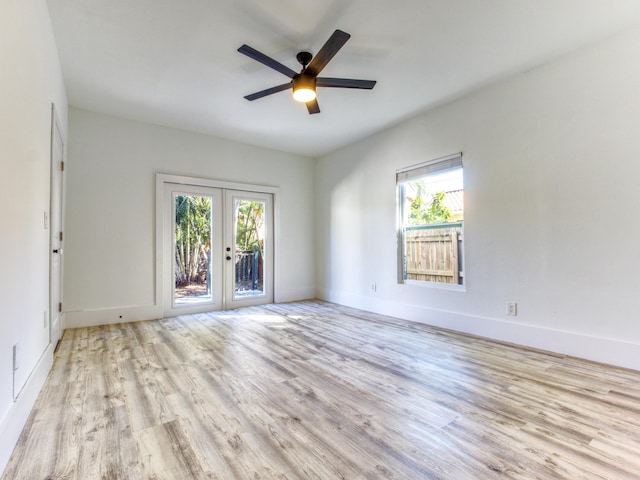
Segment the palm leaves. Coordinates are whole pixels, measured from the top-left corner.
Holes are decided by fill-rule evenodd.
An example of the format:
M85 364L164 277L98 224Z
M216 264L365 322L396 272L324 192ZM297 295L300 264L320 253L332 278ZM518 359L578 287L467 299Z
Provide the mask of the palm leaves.
M206 196L176 195L175 200L175 283L176 287L184 287L194 284L203 284L208 281L211 253L212 199ZM251 252L259 258L263 258L264 250L264 224L265 202L245 199L236 199L234 204L235 210L235 247L237 252Z
M264 212L265 204L261 201L241 200L237 199L235 202L236 216L236 248L241 251L259 251L262 258L264 243Z
M183 195L176 195L175 200L175 216L176 266L175 270L176 280L176 286L182 286L194 283L205 283L209 268L209 254L211 246L211 197L206 197Z

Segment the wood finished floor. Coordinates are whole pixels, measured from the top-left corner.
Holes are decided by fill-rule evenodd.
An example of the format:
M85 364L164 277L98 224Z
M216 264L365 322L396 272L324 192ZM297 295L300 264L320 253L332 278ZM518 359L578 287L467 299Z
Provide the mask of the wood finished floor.
M173 318L156 321L67 330L57 351L53 368L1 480L217 479L221 480L368 479L640 479L640 373L507 346L321 302L311 301Z

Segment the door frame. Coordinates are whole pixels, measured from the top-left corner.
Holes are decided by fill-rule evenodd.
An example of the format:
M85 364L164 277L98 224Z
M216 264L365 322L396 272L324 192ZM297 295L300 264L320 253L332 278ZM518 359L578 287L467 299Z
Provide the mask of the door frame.
M280 263L279 246L280 230L280 187L262 185L205 178L161 173L156 173L156 223L155 260L155 304L162 316L175 315L172 311L166 311L165 307L166 303L164 286L167 273L165 267L164 230L167 219L165 213L164 198L165 184L173 184L197 187L207 187L228 190L236 190L268 194L272 194L273 224L273 301L277 303L280 283Z
M61 338L65 327L64 322L64 315L62 307L63 295L63 240L65 201L65 176L64 172L65 150L64 137L60 125L55 104L51 103L50 173L50 200L48 216L45 220L45 227L49 232L49 292L48 319L49 341L55 347ZM59 153L56 147L57 141L59 141Z

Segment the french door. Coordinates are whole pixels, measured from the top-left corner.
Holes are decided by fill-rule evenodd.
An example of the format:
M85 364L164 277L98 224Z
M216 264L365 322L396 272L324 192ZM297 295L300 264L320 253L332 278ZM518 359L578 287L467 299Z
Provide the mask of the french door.
M169 316L268 303L273 302L273 216L272 195L267 193L180 184L165 183L163 197L164 205L163 240L165 281L164 290L164 315Z

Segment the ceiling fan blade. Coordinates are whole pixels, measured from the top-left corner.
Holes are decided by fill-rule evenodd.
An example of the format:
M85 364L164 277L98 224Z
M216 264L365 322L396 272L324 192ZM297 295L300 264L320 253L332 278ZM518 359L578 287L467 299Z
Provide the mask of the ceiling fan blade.
M241 53L291 78L292 78L298 73L293 70L270 57L264 54L245 44L243 44L237 51Z
M316 80L316 87L333 87L342 88L365 89L372 89L375 85L377 81L367 80L350 79L340 78L318 77Z
M327 64L349 39L351 35L340 30L336 30L313 58L304 72L312 76L317 76Z
M318 105L317 99L315 99L311 101L306 103L309 114L315 114L320 113L319 103Z
M292 82L287 83L273 87L245 96L244 98L250 101L256 100L261 98L281 91L286 90L292 87Z

